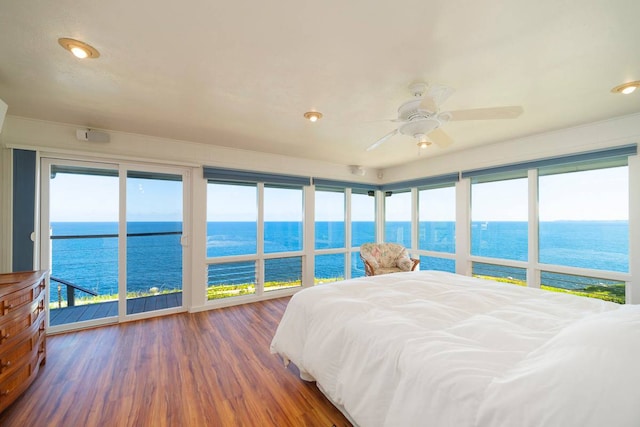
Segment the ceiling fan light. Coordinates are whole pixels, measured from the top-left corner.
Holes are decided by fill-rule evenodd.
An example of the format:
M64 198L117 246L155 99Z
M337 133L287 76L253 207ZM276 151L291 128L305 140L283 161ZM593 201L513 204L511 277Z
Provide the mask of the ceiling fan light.
M639 86L640 88L640 81L632 81L634 82L630 82L616 86L610 91L614 93L630 94L634 92Z
M413 136L421 143L425 143L427 142L427 138L426 134L417 134Z

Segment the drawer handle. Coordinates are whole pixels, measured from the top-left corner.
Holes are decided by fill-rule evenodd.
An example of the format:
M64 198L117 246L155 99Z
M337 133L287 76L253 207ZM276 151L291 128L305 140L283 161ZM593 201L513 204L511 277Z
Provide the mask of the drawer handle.
M10 367L11 366L11 362L10 360L6 362L1 364L0 367L0 371Z
M5 389L5 390L0 391L0 396L6 396L10 394L10 390Z
M1 335L0 338L0 343L1 343L6 340L10 337L10 334L7 333L6 335Z

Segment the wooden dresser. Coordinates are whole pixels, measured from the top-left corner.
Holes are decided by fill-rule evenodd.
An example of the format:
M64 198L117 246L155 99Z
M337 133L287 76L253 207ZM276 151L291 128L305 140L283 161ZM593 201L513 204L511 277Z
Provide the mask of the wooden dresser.
M0 274L0 413L24 392L36 377L40 367L45 363L46 353L46 308L45 293L47 271L32 271L4 274Z

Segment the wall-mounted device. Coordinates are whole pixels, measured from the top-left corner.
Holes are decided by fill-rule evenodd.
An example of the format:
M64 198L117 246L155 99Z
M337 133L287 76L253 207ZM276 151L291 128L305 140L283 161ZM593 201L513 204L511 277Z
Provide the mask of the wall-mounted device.
M350 165L349 168L350 168L350 172L354 175L362 176L366 175L366 170L363 166L355 165Z
M81 141L98 142L110 142L110 135L107 133L89 129L78 129L76 132L77 139Z

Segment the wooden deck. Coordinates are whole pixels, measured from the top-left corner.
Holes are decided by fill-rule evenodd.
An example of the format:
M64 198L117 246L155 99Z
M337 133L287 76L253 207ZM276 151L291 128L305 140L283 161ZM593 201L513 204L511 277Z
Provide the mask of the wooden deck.
M110 301L107 302L79 305L71 307L57 308L50 310L50 325L52 326L109 317L118 316L118 301ZM127 302L127 314L133 314L174 307L178 307L182 305L182 292L176 292L174 293L128 299Z

